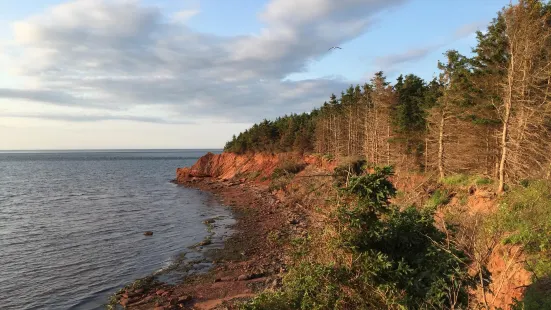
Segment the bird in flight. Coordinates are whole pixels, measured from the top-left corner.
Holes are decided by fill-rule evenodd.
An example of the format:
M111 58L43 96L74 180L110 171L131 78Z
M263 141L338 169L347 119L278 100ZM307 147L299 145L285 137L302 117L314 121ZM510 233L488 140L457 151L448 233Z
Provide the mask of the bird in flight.
M330 48L327 50L338 49L343 49L341 47L335 46Z

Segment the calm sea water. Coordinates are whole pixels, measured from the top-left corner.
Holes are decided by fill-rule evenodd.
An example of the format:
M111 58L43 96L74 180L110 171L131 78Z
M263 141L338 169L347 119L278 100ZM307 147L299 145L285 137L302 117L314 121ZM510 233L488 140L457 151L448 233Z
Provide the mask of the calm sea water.
M109 295L132 280L148 275L166 266L189 246L203 240L208 234L202 221L206 218L216 216L230 216L228 209L221 206L210 195L170 183L175 176L175 168L192 164L207 150L161 150L157 151L35 152L20 153L0 152L0 309L93 309L102 308ZM142 234L149 229L155 234L149 238Z

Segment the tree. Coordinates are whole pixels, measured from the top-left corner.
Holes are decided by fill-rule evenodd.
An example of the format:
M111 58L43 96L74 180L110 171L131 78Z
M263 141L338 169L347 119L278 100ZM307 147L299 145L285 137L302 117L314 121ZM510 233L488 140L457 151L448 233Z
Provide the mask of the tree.
M391 161L391 149L390 140L392 135L391 124L391 110L396 102L395 94L389 82L387 82L383 72L379 70L371 80L372 88L371 96L373 104L373 116L372 121L374 122L373 126L374 146L375 150L374 151L375 156L374 161L375 164L381 164L385 163L389 165Z
M444 179L446 168L446 145L449 130L447 128L449 121L457 117L462 108L470 104L471 100L469 95L470 79L469 59L454 50L450 50L445 53L447 59L446 63L439 62L438 67L441 71L438 84L442 85L442 95L436 101L431 110L431 119L437 128L437 143L438 147L437 158L437 167L440 179Z
M406 157L406 166L408 161L407 156L413 153L418 166L420 166L419 161L423 151L423 141L426 125L426 116L423 106L425 105L426 93L428 89L424 80L417 76L412 74L408 74L404 78L401 74L398 78L394 88L396 92L397 102L392 112L392 122L396 132L398 141L402 147L401 153Z
M551 76L551 53L550 49L551 27L549 27L549 13L540 1L530 0L521 0L517 5L509 7L503 11L503 17L508 53L506 78L502 85L502 101L497 109L502 121L501 144L501 152L499 166L499 180L498 191L503 192L506 177L508 173L516 180L531 175L532 169L546 170L545 165L549 166L549 129L546 123L549 119Z

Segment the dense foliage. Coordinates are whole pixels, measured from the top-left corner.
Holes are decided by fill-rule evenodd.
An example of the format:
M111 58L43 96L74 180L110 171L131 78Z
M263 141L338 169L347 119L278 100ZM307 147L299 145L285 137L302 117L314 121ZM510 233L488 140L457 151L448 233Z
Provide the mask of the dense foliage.
M499 209L485 219L485 224L482 228L486 235L493 235L504 236L500 238L503 244L514 246L515 250L510 253L512 259L521 254L525 269L533 275L532 284L528 287L522 300L516 302L512 309L521 310L551 309L551 298L549 292L551 281L551 237L549 233L551 229L551 182L544 180L524 180L521 185L517 185L510 189L499 201Z
M551 4L536 0L522 0L517 4L504 8L488 26L486 31L477 33L477 44L473 49L473 57L467 57L452 49L444 54L445 60L438 63L439 77L427 82L414 74L400 75L394 83L389 82L383 72L377 72L369 82L362 85L352 85L338 96L332 94L328 101L310 113L287 116L271 121L266 120L233 138L225 147L226 151L239 153L252 152L310 152L343 156L363 155L371 164L394 165L397 170L418 170L437 173L442 180L446 175L458 173L481 174L498 180L499 190L503 190L505 181L516 183L525 178L542 178L551 176L551 61Z
M389 199L395 196L396 190L388 178L392 173L392 168L375 168L374 173L350 177L348 186L342 188L342 193L352 202L341 205L335 212L335 228L338 233L335 241L345 252L345 257L336 256L333 264L309 262L298 263L285 277L283 290L275 293L263 293L243 307L247 309L457 309L465 307L468 303L467 290L474 282L467 272L467 260L461 252L446 242L446 236L435 227L432 213L428 211L419 211L412 207L401 210L396 206L390 204Z
M315 125L313 118L317 112L312 113L294 114L288 116L280 117L273 121L264 120L262 123L256 124L227 143L225 147L225 151L237 153L254 152L299 152L301 153L313 151L314 130Z

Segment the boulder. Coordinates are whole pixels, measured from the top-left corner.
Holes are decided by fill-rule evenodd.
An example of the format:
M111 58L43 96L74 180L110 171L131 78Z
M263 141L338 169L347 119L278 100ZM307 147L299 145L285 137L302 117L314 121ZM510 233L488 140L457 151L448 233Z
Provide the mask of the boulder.
M185 296L181 296L178 298L178 302L183 303L187 302L192 300L192 296L188 295L183 295Z

